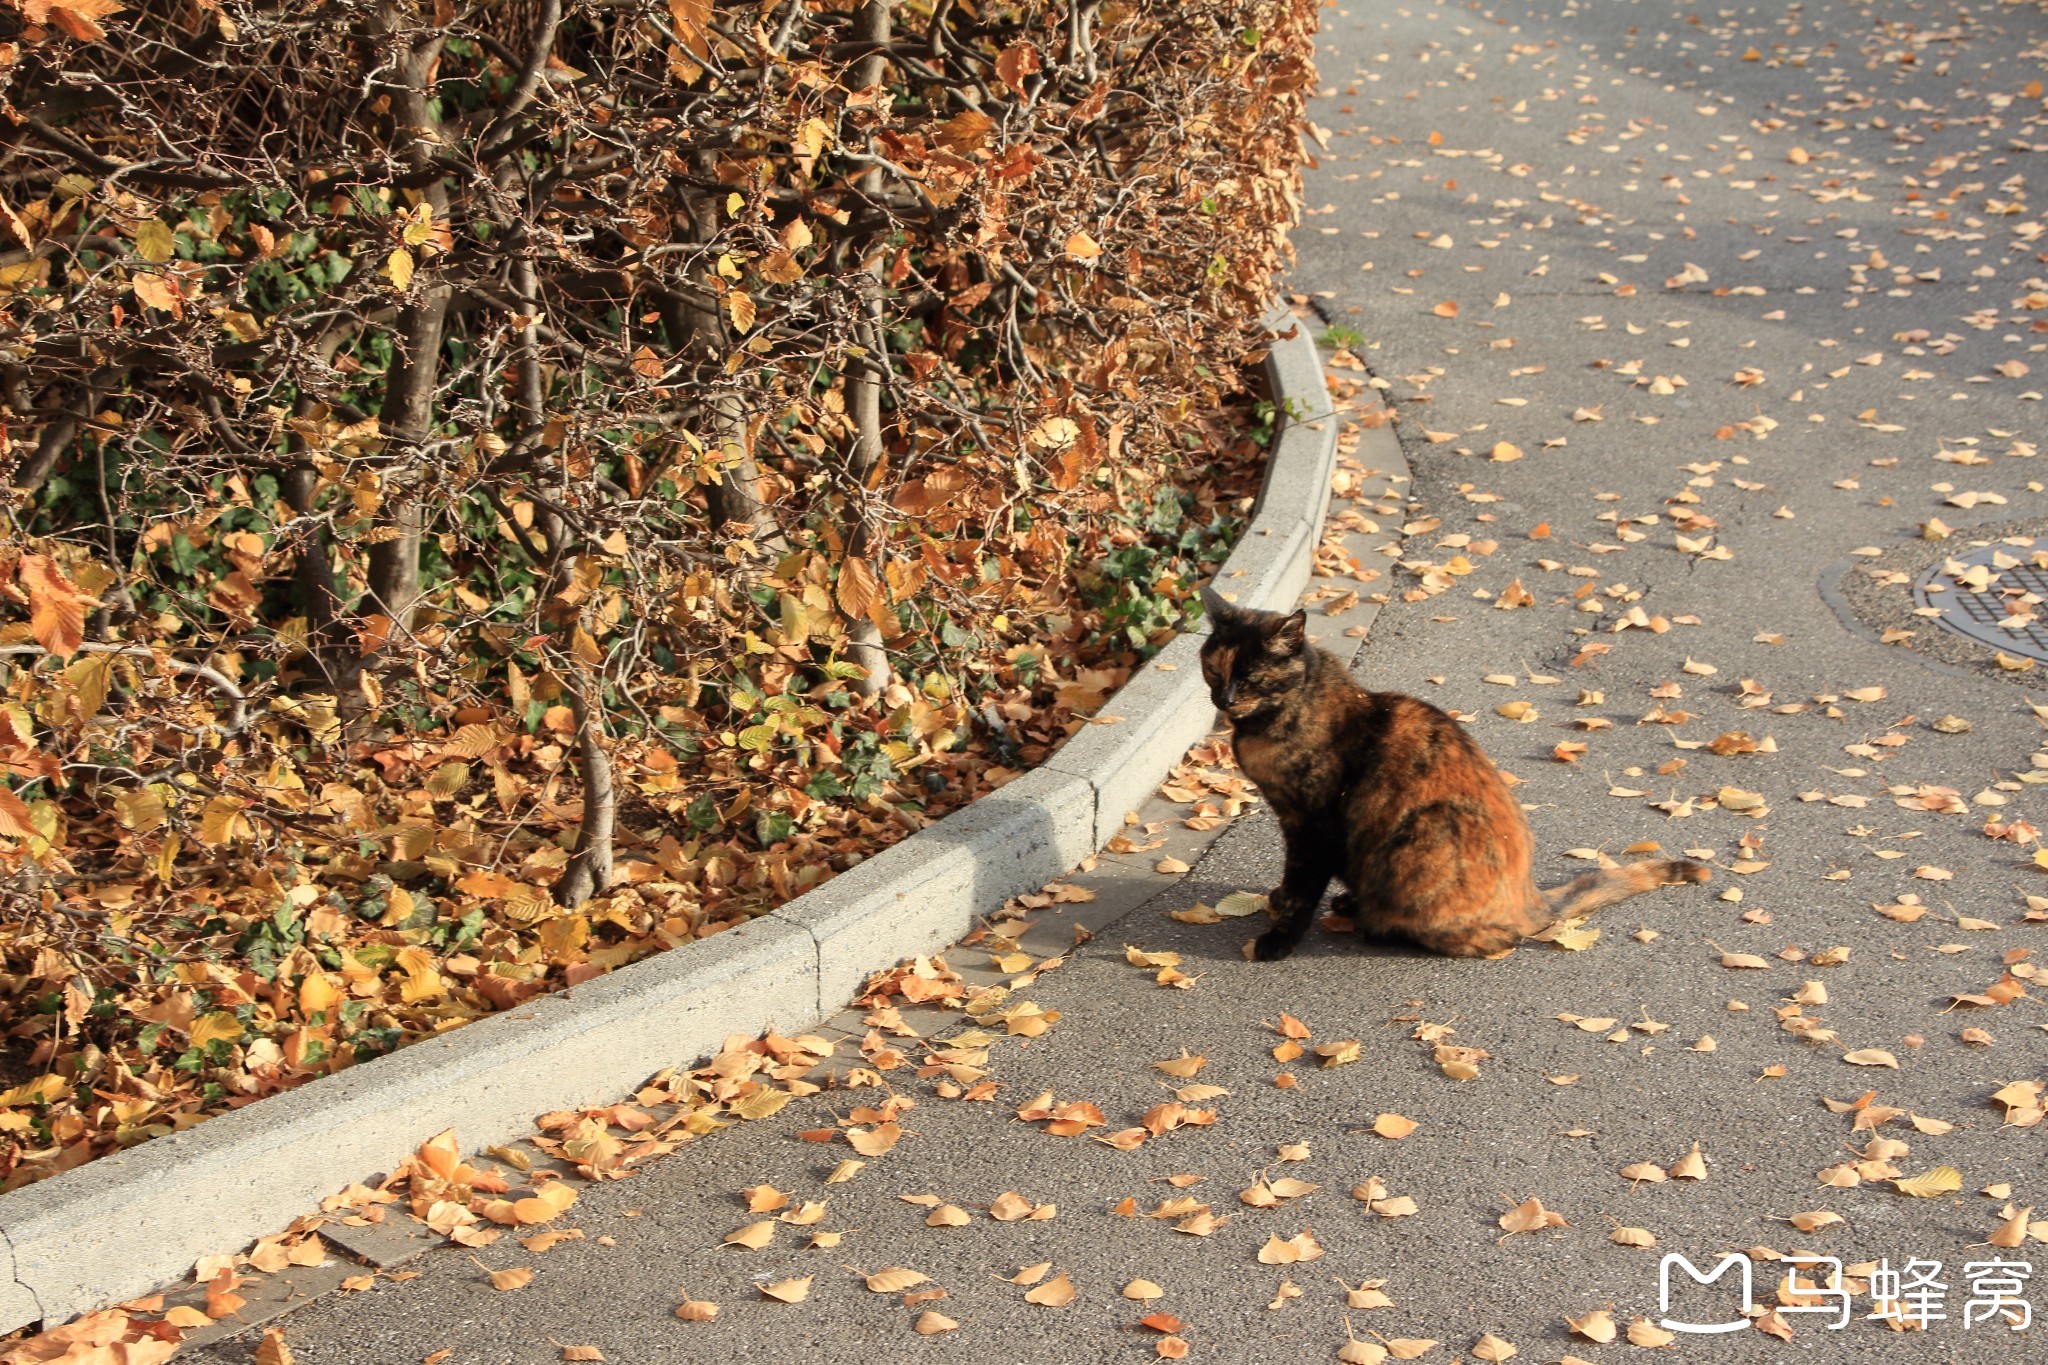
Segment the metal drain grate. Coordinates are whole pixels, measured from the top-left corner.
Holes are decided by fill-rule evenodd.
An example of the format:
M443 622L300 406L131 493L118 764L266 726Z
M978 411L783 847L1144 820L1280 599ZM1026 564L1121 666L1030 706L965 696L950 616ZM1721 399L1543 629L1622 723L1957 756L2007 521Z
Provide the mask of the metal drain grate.
M1915 584L1914 595L1918 605L1940 611L1935 622L1944 629L1987 646L2048 662L2048 575L2048 538L2013 537L1951 556Z

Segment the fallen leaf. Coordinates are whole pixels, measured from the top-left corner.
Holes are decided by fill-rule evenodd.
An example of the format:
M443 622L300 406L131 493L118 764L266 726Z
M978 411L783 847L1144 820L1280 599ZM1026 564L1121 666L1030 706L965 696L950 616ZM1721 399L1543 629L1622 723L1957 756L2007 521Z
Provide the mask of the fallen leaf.
M1598 1344L1607 1344L1613 1342L1618 1334L1618 1328L1612 1317L1611 1311L1603 1309L1589 1313L1578 1319L1566 1318L1567 1326L1573 1333Z
M775 1220L765 1219L745 1226L729 1234L724 1240L724 1244L738 1246L753 1250L758 1250L768 1245L773 1239L776 1224Z
M1961 1173L1954 1167L1944 1165L1935 1167L1919 1176L1895 1179L1893 1183L1897 1192L1916 1198L1931 1198L1960 1191L1963 1183Z
M1397 1113L1379 1113L1372 1126L1372 1131L1381 1137L1393 1140L1403 1139L1416 1131L1419 1126L1417 1122Z
M872 1293L894 1293L928 1281L930 1277L911 1269L899 1266L886 1268L863 1277L866 1286Z
M1027 1302L1044 1306L1062 1307L1072 1302L1077 1295L1077 1290L1064 1270L1055 1278L1027 1291L1024 1297Z

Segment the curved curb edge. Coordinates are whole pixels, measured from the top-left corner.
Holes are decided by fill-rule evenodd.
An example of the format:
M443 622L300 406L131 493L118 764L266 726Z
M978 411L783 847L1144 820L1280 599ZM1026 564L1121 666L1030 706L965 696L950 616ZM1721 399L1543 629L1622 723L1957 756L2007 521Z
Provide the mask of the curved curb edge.
M40 1321L50 1325L184 1278L197 1259L280 1230L350 1179L390 1169L426 1138L451 1127L473 1148L529 1132L534 1114L607 1102L659 1071L713 1054L729 1036L804 1031L854 997L869 972L955 943L979 916L1066 873L1107 841L1213 722L1196 660L1201 637L1175 639L1109 700L1102 713L1041 766L767 915L682 950L663 953L200 1124L0 1196L0 1333ZM1217 589L1255 607L1291 605L1308 582L1329 501L1339 425L1307 323L1282 306L1266 319L1277 338L1264 364L1271 399L1284 415L1252 522L1216 577Z

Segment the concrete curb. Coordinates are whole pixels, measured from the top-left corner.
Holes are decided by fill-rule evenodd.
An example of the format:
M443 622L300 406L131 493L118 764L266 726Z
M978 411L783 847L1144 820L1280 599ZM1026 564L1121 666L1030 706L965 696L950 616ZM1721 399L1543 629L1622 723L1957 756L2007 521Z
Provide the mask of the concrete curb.
M868 972L954 944L980 915L1063 874L1104 843L1213 721L1196 661L1200 638L1184 635L1161 652L1045 765L771 913L704 942L655 957L174 1134L0 1196L0 1333L40 1321L51 1325L185 1278L195 1261L279 1230L352 1178L392 1168L426 1138L452 1127L469 1149L523 1135L537 1113L611 1101L659 1070L713 1054L729 1035L805 1031L850 1000ZM1272 399L1285 415L1251 525L1217 576L1217 589L1250 606L1291 605L1307 583L1328 502L1339 427L1306 324L1281 307L1267 322L1279 334L1264 366Z

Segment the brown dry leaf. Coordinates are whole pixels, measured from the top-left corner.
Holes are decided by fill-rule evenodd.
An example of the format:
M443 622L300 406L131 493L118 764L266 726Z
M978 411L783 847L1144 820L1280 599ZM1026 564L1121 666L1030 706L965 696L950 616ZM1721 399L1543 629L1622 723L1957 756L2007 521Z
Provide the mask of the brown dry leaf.
M885 1122L865 1131L857 1129L847 1130L846 1137L850 1145L864 1157L875 1157L885 1154L894 1148L902 1136L902 1131L899 1125L893 1122Z
M1792 1215L1787 1221L1802 1232L1810 1232L1845 1221L1840 1215L1826 1211L1811 1211Z
M863 1277L867 1288L874 1293L894 1293L929 1281L929 1277L920 1272L904 1267L897 1266L886 1268Z
M1435 1339L1411 1338L1383 1339L1389 1355L1396 1359L1403 1360L1416 1359L1434 1349L1438 1343Z
M1417 1122L1399 1114L1389 1112L1378 1114L1371 1130L1381 1137L1393 1140L1400 1140L1412 1134L1420 1126Z
M1035 1206L1015 1192L1009 1191L1000 1195L993 1201L988 1210L991 1218L1003 1222L1019 1221L1030 1217Z
M1645 1318L1638 1317L1632 1321L1627 1333L1629 1341L1638 1347L1653 1348L1668 1347L1676 1341L1676 1334L1655 1325Z
M786 1303L798 1303L807 1299L814 1276L799 1277L761 1286L760 1291L764 1296Z
M591 1345L563 1345L561 1349L561 1359L565 1361L594 1361L601 1362L606 1359L598 1347Z
M926 1226L936 1227L956 1227L968 1225L971 1221L971 1215L956 1205L946 1204L934 1209L925 1219Z
M1011 1277L1002 1277L1008 1282L1020 1285L1035 1285L1053 1268L1050 1261L1023 1266Z
M919 1335L930 1336L952 1331L959 1327L959 1323L942 1313L927 1309L914 1321L913 1328Z
M1571 1332L1597 1344L1608 1344L1615 1340L1619 1330L1610 1310L1602 1309L1587 1314L1576 1320L1567 1317L1566 1322Z
M1652 1247L1657 1244L1655 1236L1646 1229L1631 1227L1618 1227L1609 1234L1609 1240L1614 1244L1642 1248Z
M724 1240L725 1245L738 1246L751 1250L758 1250L770 1244L774 1235L776 1224L775 1220L765 1219L745 1226L729 1234Z
M1136 1279L1126 1284L1120 1292L1124 1298L1144 1302L1149 1302L1164 1296L1165 1291L1157 1284L1148 1280Z
M1869 1048L1844 1053L1843 1060L1848 1063L1861 1066L1877 1066L1898 1069L1899 1063L1893 1054L1883 1049Z
M1704 1160L1700 1144L1695 1141L1690 1152L1671 1167L1669 1173L1672 1178L1697 1181L1707 1179L1708 1169Z
M531 1267L516 1267L497 1271L487 1271L489 1281L494 1289L501 1291L509 1291L523 1288L533 1280L534 1272Z
M1361 1045L1358 1039L1348 1039L1320 1045L1313 1049L1314 1053L1323 1059L1321 1065L1324 1070L1356 1062L1360 1059Z
M255 1365L295 1365L295 1356L286 1341L281 1327L270 1327L264 1334L255 1351ZM115 1358L110 1355L107 1359L111 1361Z
M681 1320L695 1322L706 1322L715 1320L719 1312L719 1306L716 1302L692 1299L686 1296L683 1303L675 1309L675 1316Z
M1256 1255L1260 1263L1270 1265L1289 1265L1316 1259L1324 1255L1324 1249L1310 1230L1305 1230L1290 1239L1282 1239L1273 1233Z
M1475 1359L1488 1362L1505 1362L1518 1354L1518 1347L1512 1343L1487 1332L1472 1348L1472 1354Z
M1624 1178L1640 1183L1661 1183L1669 1178L1664 1168L1652 1162L1638 1162L1622 1168L1620 1172Z
M1043 1306L1061 1307L1071 1303L1077 1295L1077 1290L1063 1270L1058 1276L1028 1291L1024 1297L1026 1301Z
M1569 1227L1568 1222L1559 1213L1545 1208L1537 1197L1532 1195L1498 1219L1498 1224L1510 1235L1533 1232L1552 1227Z
M745 1187L741 1192L749 1212L762 1213L778 1211L787 1205L789 1196L768 1184Z
M2032 1205L2014 1212L2011 1205L2006 1205L2010 1215L1986 1240L1992 1246L2004 1249L2017 1248L2023 1244L2029 1233L2029 1219L2033 1209Z

